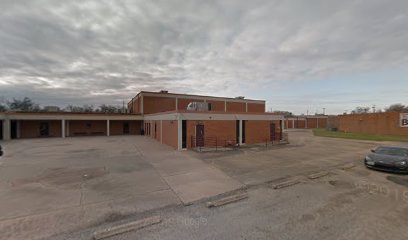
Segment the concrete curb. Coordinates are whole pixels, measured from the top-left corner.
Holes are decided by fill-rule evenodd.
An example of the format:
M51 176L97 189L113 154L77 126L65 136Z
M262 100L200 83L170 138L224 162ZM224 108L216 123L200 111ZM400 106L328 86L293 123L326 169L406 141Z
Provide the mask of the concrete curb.
M208 208L215 207L223 206L224 205L242 200L248 198L248 194L246 193L241 193L243 194L239 194L231 196L230 196L216 200L207 202L206 204Z
M308 175L307 177L310 179L315 179L323 177L328 175L330 173L327 171L321 171L323 172L319 172L312 174Z
M272 188L275 189L279 189L287 187L298 184L299 182L300 184L300 180L298 179L291 179L293 180L288 180L283 182L272 185Z
M161 222L161 220L160 216L154 216L152 217L151 217L135 221L107 228L97 231L96 230L93 234L93 239L97 240L102 239L116 235L130 231L131 231L143 228L152 225L157 224Z

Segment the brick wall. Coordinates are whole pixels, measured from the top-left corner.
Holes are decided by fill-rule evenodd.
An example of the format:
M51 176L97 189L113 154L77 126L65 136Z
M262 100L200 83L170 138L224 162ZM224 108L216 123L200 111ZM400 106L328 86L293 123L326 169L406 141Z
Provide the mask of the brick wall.
M270 121L246 121L245 124L245 143L248 144L252 144L264 142L269 139L270 133Z
M212 104L212 111L225 111L225 102L223 101L218 101L209 100L205 101Z
M174 98L160 97L154 97L144 96L143 99L143 108L144 114L154 113L159 112L172 111L176 109L176 99Z
M106 135L106 132L107 122L102 120L89 120L91 121L85 120L69 120L69 127L67 127L67 129L69 128L69 136L80 136L99 135Z
M61 137L61 121L59 120L48 120L44 121L36 120L21 120L20 123L20 138L35 138L40 137L40 126L41 122L45 122L48 123L49 129L49 137Z
M231 142L235 143L236 137L236 121L231 120L227 121L187 121L187 147L191 149L192 143L192 135L194 138L196 137L195 128L198 123L204 125L204 135L206 142L211 143L216 139L219 144L225 143L225 141Z
M318 124L317 126L318 121L317 123L318 119L316 118L307 118L306 125L307 123L307 128L317 128Z
M245 103L235 102L227 102L227 112L246 112L246 105Z
M277 140L279 139L281 128L280 121L246 121L245 126L245 143L248 144L265 143L266 141L270 141L270 134L271 124L274 123L275 125L275 134Z
M124 131L124 123L127 122L129 123L129 134L132 135L140 135L141 125L141 121L127 121L111 120L110 123L110 135L122 135L124 134L123 129Z
M174 147L176 150L178 147L178 121L173 121L163 120L162 125L163 127L162 132L163 130L162 134L163 140L162 138L163 144L165 144Z
M247 103L249 104L247 104L248 106L248 112L265 112L265 104Z
M358 114L348 115L338 115L338 129L341 131L359 133L375 134L392 135L408 135L408 128L400 127L400 113L396 112L389 112L385 113Z
M328 118L318 118L318 127L321 128L326 128L327 126Z
M306 127L306 123L305 120L295 120L295 128L305 128Z

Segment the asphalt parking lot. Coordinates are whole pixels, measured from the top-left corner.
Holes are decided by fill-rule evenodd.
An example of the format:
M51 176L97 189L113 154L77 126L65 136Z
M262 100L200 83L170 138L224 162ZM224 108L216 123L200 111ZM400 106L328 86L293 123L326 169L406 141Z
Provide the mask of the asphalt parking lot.
M256 239L365 239L407 239L405 231L408 213L408 178L404 175L397 175L368 170L362 164L363 157L370 149L382 144L405 145L401 143L385 143L314 137L310 131L289 131L291 144L283 146L266 146L244 147L236 151L199 153L192 151L177 152L148 138L134 136L63 139L41 139L10 142L5 145L6 155L0 162L0 229L2 239L38 239L62 232L72 232L53 237L53 239L89 239L93 230L112 224L117 220L126 221L144 214L157 214L162 216L163 222L152 227L118 236L111 239L229 239L233 238ZM246 186L249 198L237 203L210 210L199 200L229 192ZM271 185L287 179L299 179L299 184L279 190L273 189ZM329 173L321 178L310 180L307 175L325 171Z
M109 238L110 240L139 239L303 239L336 239L340 240L391 239L408 239L406 225L408 221L408 176L381 172L367 169L362 165L362 158L370 149L378 145L405 145L401 143L381 143L313 137L310 131L298 131L290 133L292 145L268 150L260 148L243 149L240 153L207 153L200 155L207 162L222 169L232 177L250 186L247 191L249 197L244 200L217 208L208 208L202 203L178 209L168 209L155 213L162 216L162 223L143 229ZM281 189L273 189L275 184L286 179L298 179L300 183ZM327 175L314 179L309 179L310 173L327 171Z
M374 148L382 144L394 144L408 146L408 143L394 143L363 141L359 141L319 137L314 137L310 130L289 130L290 144L282 146L270 146L258 145L260 147L242 148L238 151L233 152L205 153L198 154L195 156L220 169L233 178L248 186L298 175L304 175L318 171L331 169L345 164L352 163L359 165L369 151Z
M229 177L221 171L184 152L178 152L147 137L139 136L114 136L110 137L95 137L18 140L3 143L5 154L0 163L0 239L38 239L56 234L120 219L125 216L167 206L188 204L203 198L234 190L243 187L239 182Z

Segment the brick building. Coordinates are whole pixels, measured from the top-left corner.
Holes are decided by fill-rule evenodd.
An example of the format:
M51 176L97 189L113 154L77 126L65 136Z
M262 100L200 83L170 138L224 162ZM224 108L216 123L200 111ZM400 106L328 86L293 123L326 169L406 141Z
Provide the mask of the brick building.
M300 116L295 116L285 117L285 128L288 129L305 129L322 128L326 128L327 126L328 120L328 116L321 116L311 115L307 116L304 115Z
M262 143L282 140L283 136L283 116L265 112L265 101L240 98L228 98L208 96L177 94L169 93L165 91L159 92L141 92L128 103L128 108L132 113L144 115L144 133L165 144L172 146L177 149L190 148L200 146L217 146L236 145ZM209 107L207 111L195 111L187 110L188 104L196 102L202 102L207 103Z
M283 130L284 120L283 116L265 112L265 101L240 98L228 98L208 96L169 93L165 91L157 92L146 92L142 91L133 98L128 104L129 114L79 113L54 112L32 113L14 112L0 113L0 135L4 140L25 138L52 137L103 136L132 134L136 135L143 134L151 137L162 143L173 147L178 150L200 146L219 146L261 143L283 140ZM209 108L204 111L187 110L187 106L191 103L204 103Z

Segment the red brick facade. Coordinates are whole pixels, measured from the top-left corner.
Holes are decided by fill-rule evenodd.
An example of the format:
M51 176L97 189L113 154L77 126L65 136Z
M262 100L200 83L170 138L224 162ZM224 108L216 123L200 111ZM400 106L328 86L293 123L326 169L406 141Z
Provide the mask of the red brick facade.
M163 127L162 138L163 136L162 143L173 147L176 149L178 148L178 121L163 120L162 125Z
M93 121L83 120L70 120L66 128L67 129L68 129L69 136L106 136L107 134L107 122L105 121L91 120Z
M246 105L245 103L235 102L228 102L226 103L227 105L227 112L246 112Z
M176 109L176 99L174 98L158 97L154 97L144 96L143 99L143 110L144 114L147 114L161 112L172 111Z
M403 135L408 136L408 128L400 126L400 112L388 112L386 113L377 113L363 114L341 115L337 116L335 121L332 118L331 122L339 124L337 126L333 126L338 128L338 130L346 132L363 133L371 134L394 135Z
M280 138L280 132L281 128L280 121L245 121L245 142L246 144L250 144L263 143L271 141L271 127L275 126L275 140L279 140Z
M62 132L61 131L61 121L55 120L44 121L38 120L23 120L16 124L20 126L19 133L19 138L28 138L49 137L61 137ZM41 135L40 132L40 125L43 124L47 124L48 126L48 135Z
M240 112L252 112L261 113L265 112L265 101L260 101L256 103L252 100L225 98L221 98L202 96L196 96L171 94L146 92L142 92L135 97L132 101L128 103L128 107L133 114L141 114L143 108L143 114L147 114L179 110L186 110L189 103L194 102L207 102L212 104L212 111ZM149 95L142 95L147 94Z
M139 135L141 132L141 121L127 121L115 120L111 120L110 123L110 135ZM128 124L128 128L129 132L127 133L123 131L127 130L125 128L125 124Z

